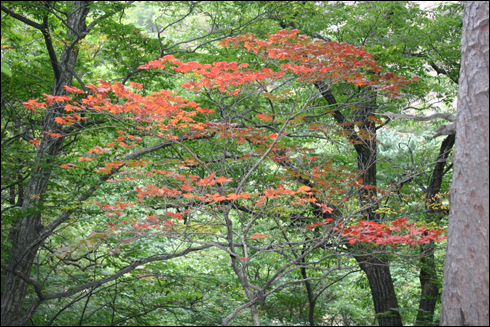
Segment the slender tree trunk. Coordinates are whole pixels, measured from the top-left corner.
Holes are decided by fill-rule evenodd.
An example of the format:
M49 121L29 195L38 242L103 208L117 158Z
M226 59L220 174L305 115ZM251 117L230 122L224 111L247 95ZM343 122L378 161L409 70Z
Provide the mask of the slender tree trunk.
M304 282L307 292L309 307L308 316L310 326L315 326L314 317L314 312L316 301L311 285L311 283L307 280ZM306 268L300 268L300 269L303 279L307 279L307 275ZM303 255L305 251L305 247L303 247L302 254ZM301 262L305 263L305 259L304 257L301 261Z
M366 118L374 115L377 110L377 106L376 102L377 94L370 87L361 87L359 90L362 102L354 120L364 122L360 128L366 130L370 133L372 138L361 143L354 145L357 155L358 169L363 180L362 184L369 187L360 189L359 198L359 202L362 207L376 201L377 194L376 187L377 183L376 172L377 145L375 140L376 134L376 129L374 123ZM379 258L370 256L366 252L366 256L362 255L353 255L368 278L374 303L375 311L378 317L378 322L380 326L402 326L402 321L390 271L388 262ZM315 85L320 92L323 98L332 106L337 104L336 100L332 93L324 83L316 81ZM364 219L368 220L379 221L379 216L374 212L378 207L375 204L371 209L366 210ZM338 111L334 111L334 117L338 123L344 123L348 120ZM357 141L358 139L353 128L351 137Z
M416 319L416 325L429 325L433 324L434 313L439 294L439 288L436 269L434 253L434 243L420 245L420 274L421 292L419 306L419 310ZM433 205L439 202L436 196L440 191L446 165L447 158L454 144L455 136L451 134L442 142L436 164L433 171L429 186L426 191L426 208L429 213L429 219L434 215L442 211Z
M30 318L34 311L30 310L23 312L27 289L27 282L18 275L29 277L31 273L31 269L41 243L36 241L43 228L41 221L41 211L40 207L50 179L52 164L63 142L63 138L53 138L45 133L41 133L42 139L37 152L36 165L26 186L22 208L27 215L19 219L16 224L12 248L8 264L9 270L17 272L17 274L7 271L2 296L1 309L1 320L2 326L9 325L24 325ZM53 95L62 95L67 94L62 85L71 85L78 52L73 48L65 46L60 57L60 61L56 62L54 50L50 45L50 41L46 41L46 45L50 54L55 75ZM67 23L73 28L67 33L73 36L75 31L82 36L86 29L85 20L89 11L86 2L74 2L75 9L69 16ZM53 120L63 112L63 106L55 101L47 110L42 122L41 132L50 132L61 127ZM49 34L47 15L44 20L46 28L45 36ZM34 302L39 303L43 298L39 298Z
M463 24L462 52L456 125L457 131L455 145L453 181L450 193L450 207L448 234L448 242L444 270L441 315L441 325L455 326L476 325L487 326L489 321L489 173L489 4L485 1L467 1L465 5Z
M360 120L364 124L359 128L367 130L371 137L369 140L366 140L361 144L354 145L357 153L358 170L361 172L362 184L369 187L360 189L359 200L360 206L368 205L377 201L377 193L376 188L377 184L376 167L377 150L376 137L376 129L374 123L366 118L373 115L377 108L376 100L377 94L370 88L360 88L364 103L356 114L355 120ZM401 316L397 308L399 308L389 267L389 262L383 259L372 256L354 256L360 265L361 269L365 272L368 279L379 326L402 326L402 321ZM372 221L379 221L379 215L375 213L378 205L376 205L365 211L365 219Z
M419 278L421 286L421 291L419 303L419 308L416 319L416 325L432 325L436 305L439 294L439 287L437 282L437 278L434 253L434 243L424 244L420 245L420 253L421 257L419 261L420 267L420 273Z
M253 301L257 296L259 301L264 298L259 293L254 291L250 286L244 264L237 265L237 258L230 255L232 267L242 286L244 290L249 301ZM231 251L235 253L235 249L233 241L233 230L232 228L233 224L229 216L229 207L224 213L225 220L227 225L228 243ZM250 308L253 326L260 326L260 319L256 301ZM222 325L228 326L230 320L239 312L235 310L232 314L222 319Z

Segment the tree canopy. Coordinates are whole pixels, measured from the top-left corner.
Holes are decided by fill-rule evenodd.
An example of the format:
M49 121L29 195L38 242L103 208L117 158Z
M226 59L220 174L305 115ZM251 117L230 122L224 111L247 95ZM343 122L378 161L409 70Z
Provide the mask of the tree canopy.
M447 196L451 184L455 99L459 81L462 4L454 2L423 9L415 2L90 2L3 2L2 15L2 325L25 325L298 324L363 324L370 325L435 324L439 316L442 264L449 207Z

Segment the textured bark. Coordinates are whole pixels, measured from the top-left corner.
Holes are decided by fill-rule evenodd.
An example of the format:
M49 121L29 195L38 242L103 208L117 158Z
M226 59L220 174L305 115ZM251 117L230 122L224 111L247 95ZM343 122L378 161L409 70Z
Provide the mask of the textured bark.
M22 208L27 215L17 220L8 266L11 271L17 271L17 275L7 271L4 286L4 290L2 294L1 311L1 325L24 325L34 312L32 307L27 312L23 312L27 289L27 282L19 276L29 277L34 259L41 244L35 242L43 228L41 221L41 213L38 207L47 188L51 173L51 165L53 160L58 154L59 149L63 142L63 138L53 138L47 134L41 133L43 137L38 149L35 168L32 173L26 188ZM60 57L60 62L56 61L49 34L48 20L46 16L42 25L46 43L46 47L51 59L55 78L52 95L62 95L67 94L62 85L71 85L78 51L74 51L73 45L64 47ZM79 40L81 35L85 35L86 29L85 20L89 11L87 2L75 2L73 10L66 22L71 28L67 34L74 36L74 40ZM53 119L61 115L64 107L54 102L48 109L43 119L42 126L42 131L50 131L57 130L61 127ZM38 303L42 300L42 295L39 291L38 298L33 304Z
M448 243L444 269L441 316L441 325L480 325L485 326L489 324L489 241L488 237L489 217L489 93L489 7L488 2L477 2L471 1L465 3L462 44L462 52L457 115L457 131L455 145L453 182L450 193L450 209L448 233Z

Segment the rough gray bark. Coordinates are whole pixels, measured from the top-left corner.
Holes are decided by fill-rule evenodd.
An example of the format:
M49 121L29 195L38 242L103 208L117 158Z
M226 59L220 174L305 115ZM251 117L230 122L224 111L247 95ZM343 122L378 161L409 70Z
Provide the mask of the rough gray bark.
M489 324L489 240L488 236L489 218L489 74L489 2L470 1L465 3L462 43L462 52L457 117L457 131L455 145L453 183L450 194L450 209L448 233L448 243L444 269L441 316L441 325L480 325L485 326Z

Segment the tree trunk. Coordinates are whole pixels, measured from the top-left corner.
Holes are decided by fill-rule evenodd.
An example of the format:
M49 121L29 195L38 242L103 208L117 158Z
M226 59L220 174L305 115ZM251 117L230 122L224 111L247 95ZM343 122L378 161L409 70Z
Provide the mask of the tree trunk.
M397 309L399 308L391 276L388 262L377 257L373 256L363 256L355 255L354 258L359 262L361 269L365 272L368 279L374 304L379 326L402 326L401 316Z
M313 293L313 292L310 281L306 280L308 278L307 275L306 268L303 267L299 269L304 280L306 281L304 282L307 292L308 301L309 305L308 318L310 325L311 326L315 326L314 317L314 312L316 301L316 299ZM303 246L302 255L303 255L306 249ZM300 261L305 264L305 258L304 258Z
M444 270L441 316L441 325L478 325L487 326L489 322L489 241L488 237L489 217L489 93L489 4L484 1L470 1L465 3L463 26L461 67L460 76L457 117L457 131L455 145L453 182L450 193L450 207L448 234L448 242Z
M364 142L353 145L356 151L359 174L363 180L362 184L371 187L359 189L359 202L360 206L368 205L376 201L377 193L376 189L377 181L376 170L377 144L375 140L376 134L376 129L374 123L366 118L374 115L377 110L377 105L376 100L377 96L376 92L369 87L360 87L359 92L362 99L362 104L360 109L356 112L354 121L362 121L363 125L359 128L367 130L371 134L372 140L361 140ZM376 314L378 315L378 322L380 326L402 326L402 321L395 293L388 262L379 258L359 255L354 255L354 257L366 274L369 281ZM323 82L315 82L314 84L320 92L323 98L332 106L337 104L336 100L330 89ZM366 210L364 220L379 221L379 216L374 212L377 208L376 204L371 208ZM344 117L339 111L334 111L333 116L340 125L348 121ZM349 137L358 141L357 133L351 128L352 135Z
M376 187L377 183L376 168L377 151L376 134L376 129L374 123L366 118L373 115L377 108L376 100L377 94L370 88L362 87L359 91L364 95L362 108L357 111L355 121L359 120L364 123L360 128L368 131L371 137L371 140L366 140L361 144L355 145L357 156L358 167L363 184L369 188L360 188L359 201L360 206L368 205L377 201L377 194ZM398 310L398 304L389 267L389 262L383 259L372 256L353 256L360 265L361 269L365 272L368 279L379 326L402 326L402 321L401 316ZM364 219L379 222L379 215L375 213L378 205L375 205L366 211Z
M432 325L434 316L435 309L439 294L439 290L434 253L434 243L420 245L420 276L421 292L419 304L419 310L416 319L416 325ZM429 185L426 191L426 208L429 213L429 221L432 215L442 211L433 205L439 201L436 195L440 190L445 170L446 162L449 154L454 145L455 135L450 135L442 142L436 165L435 164ZM444 211L442 214L445 215Z
M419 303L419 308L416 319L416 325L422 325L424 326L433 324L434 313L439 293L439 287L437 283L437 277L434 253L434 243L428 244L420 244L420 251L421 256L420 261L420 273L419 278L421 286L421 291Z
M41 212L39 208L47 188L51 173L51 166L54 159L58 154L59 149L63 142L62 138L54 138L45 133L41 133L42 140L38 147L36 166L32 173L26 188L22 208L26 215L17 221L13 242L8 265L9 270L19 272L15 274L7 271L5 280L1 306L1 320L2 326L9 325L24 325L31 317L33 310L23 313L27 289L27 284L18 274L29 278L34 260L41 243L35 242L43 228L41 221ZM53 62L57 57L52 55L54 50L50 45L50 41L45 41L51 58L55 77L52 95L62 95L67 94L62 85L71 85L73 74L78 53L74 48L65 46L58 62ZM68 25L72 28L67 34L73 35L77 33L84 36L86 27L85 20L89 11L86 2L75 2L76 7L67 20ZM60 116L65 107L55 102L47 110L42 123L42 132L49 132L59 129L60 125L55 122L54 118ZM49 30L47 26L44 34L49 36ZM46 15L44 21L46 26L48 20Z

